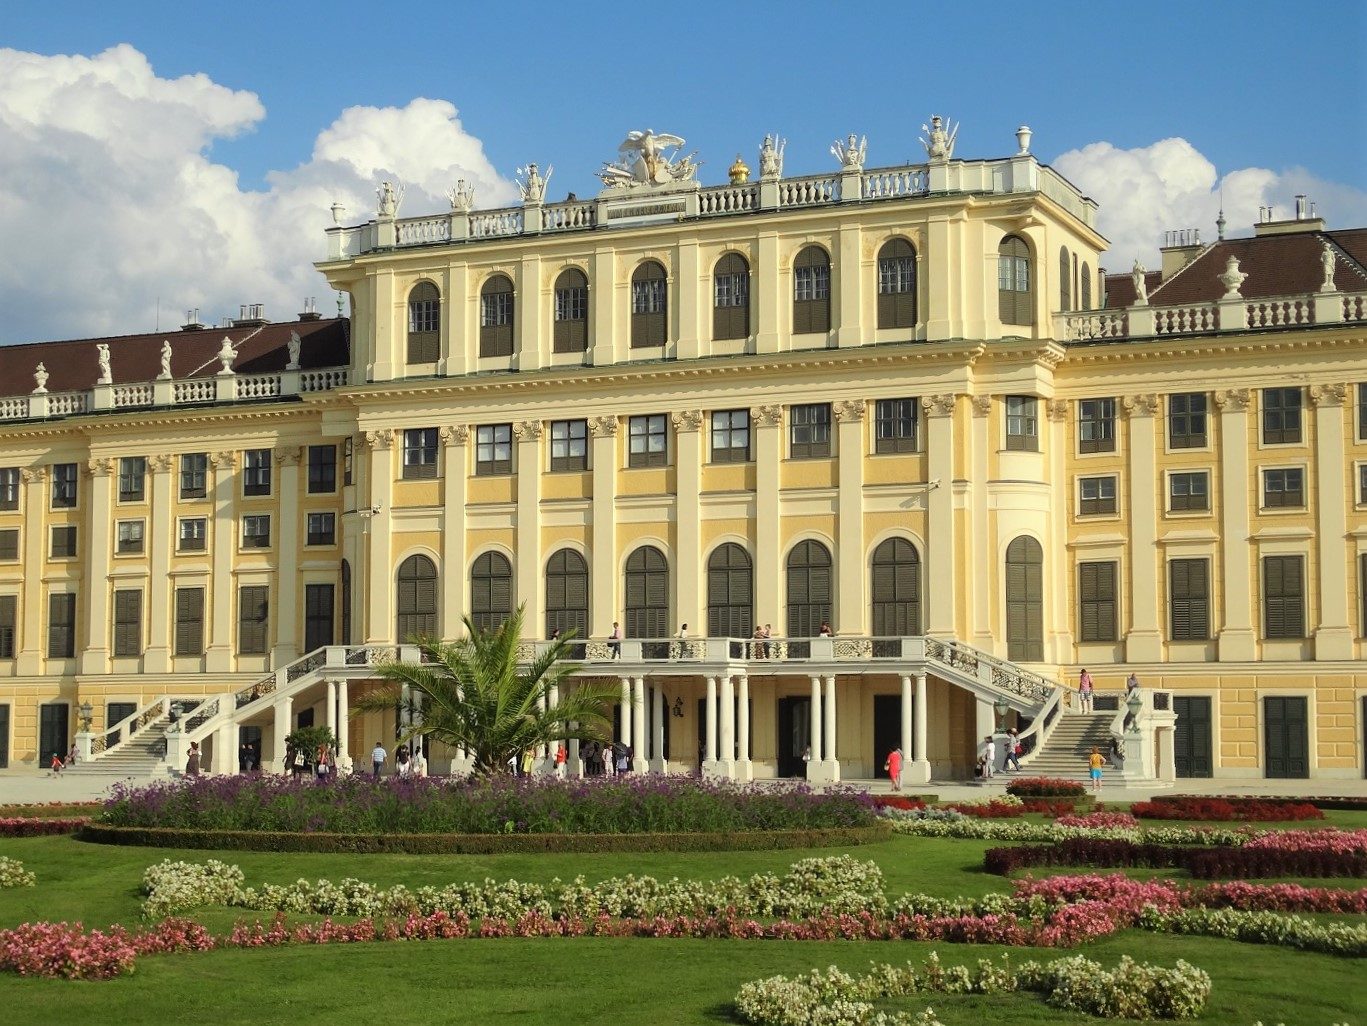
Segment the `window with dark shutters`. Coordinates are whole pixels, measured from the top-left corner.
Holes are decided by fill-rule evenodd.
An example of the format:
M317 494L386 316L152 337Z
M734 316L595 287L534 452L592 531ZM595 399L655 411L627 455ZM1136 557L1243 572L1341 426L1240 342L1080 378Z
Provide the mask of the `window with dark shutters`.
M921 613L920 604L921 588L919 555L914 545L905 539L893 538L884 541L875 549L872 560L872 627L874 635L885 637L916 636L921 633Z
M437 477L438 447L439 436L436 428L405 429L403 436L403 460L402 475L405 480L422 479L432 479Z
M1042 547L1032 538L1023 535L1012 541L1008 547L1006 557L1006 611L1008 658L1014 661L1039 661L1043 660L1042 599Z
M308 450L308 473L307 490L309 494L330 494L336 491L337 450L335 445L328 444L324 445L309 445Z
M0 595L0 659L11 659L15 658L16 640L17 595Z
M119 589L114 592L114 625L113 656L136 656L142 653L142 591L135 589Z
M573 353L588 351L588 278L580 268L568 268L557 277L554 288L553 351L557 353Z
M631 415L628 424L628 466L632 468L661 467L668 465L668 422L665 414Z
M77 528L73 526L57 526L52 528L50 537L52 558L70 558L77 556Z
M1173 641L1194 640L1207 640L1210 634L1209 597L1209 560L1200 558L1173 559L1168 563L1169 589L1170 637Z
M1208 410L1206 393L1179 393L1168 396L1168 407L1169 447L1173 449L1186 448L1204 448L1207 444L1207 418Z
M1174 512L1189 511L1209 511L1209 473L1204 471L1196 472L1174 473L1169 476L1169 509Z
M238 654L264 654L268 648L269 590L267 586L243 586L239 590Z
M832 614L831 584L832 560L829 550L817 541L803 541L794 546L787 557L786 574L787 608L786 633L789 637L815 637L823 623L829 624Z
M794 459L827 458L831 456L831 407L828 403L792 405L789 410L789 427L790 437L789 458Z
M641 546L633 551L626 561L624 585L625 606L623 627L625 636L643 638L666 638L669 634L669 574L667 560L660 550L652 546Z
M919 402L914 398L877 400L875 406L875 452L879 454L901 453L918 451Z
M1029 248L1023 240L1015 236L1006 236L999 245L998 268L999 320L1004 324L1017 325L1030 325L1034 323L1033 278Z
M437 610L438 579L435 563L424 555L411 555L400 564L397 579L397 610L396 639L402 643L412 643L418 638L436 637L438 633Z
M72 593L54 593L49 595L49 608L48 659L74 658L75 646L76 595Z
M831 323L830 298L830 260L828 255L820 246L808 246L799 253L794 261L793 334L829 332Z
M631 278L630 343L632 348L665 346L667 339L668 302L667 295L667 277L664 267L656 261L646 261L636 268Z
M1268 639L1303 638L1305 634L1305 615L1304 560L1303 556L1290 555L1286 556L1267 556L1263 558L1264 637Z
M19 532L17 528L0 530L0 561L16 561L19 557Z
M709 555L707 575L707 636L747 638L753 633L753 570L749 554L738 544L726 542Z
M1039 451L1037 398L1033 396L1006 396L1004 405L1006 422L1005 427L1006 450Z
M749 266L744 257L736 253L728 253L721 258L714 267L713 278L713 336L714 340L744 339L750 336L750 313Z
M877 328L882 329L909 328L917 324L916 269L916 254L910 243L903 239L891 239L880 248L877 261L878 279L877 312Z
M1079 596L1079 618L1080 640L1084 642L1114 641L1117 637L1117 565L1114 561L1079 563L1078 568Z
M1302 442L1301 416L1302 406L1302 393L1299 387L1264 389L1262 393L1263 405L1263 444L1292 444Z
M310 652L334 643L334 612L335 590L333 584L307 584L305 588L305 652Z
M410 291L408 299L408 328L406 362L410 364L434 363L440 359L440 339L441 297L436 285L429 281L421 281Z
M582 555L573 549L560 549L552 554L546 565L546 637L557 628L562 635L574 630L576 638L585 638L588 632L589 598L589 573L587 564Z
M175 593L175 655L180 656L200 656L204 649L203 625L204 621L204 588L192 587L190 588L176 588Z
M1071 276L1071 262L1069 254L1066 248L1061 248L1059 256L1060 304L1060 312L1068 312L1072 310Z
M515 317L514 310L515 293L512 281L504 275L494 275L482 286L480 299L479 357L500 357L512 355Z
M494 630L501 626L512 613L512 567L506 557L497 552L487 552L474 561L471 574L471 619L477 629Z
M1111 452L1115 450L1115 400L1111 398L1081 400L1078 405L1078 424L1079 452L1084 453Z

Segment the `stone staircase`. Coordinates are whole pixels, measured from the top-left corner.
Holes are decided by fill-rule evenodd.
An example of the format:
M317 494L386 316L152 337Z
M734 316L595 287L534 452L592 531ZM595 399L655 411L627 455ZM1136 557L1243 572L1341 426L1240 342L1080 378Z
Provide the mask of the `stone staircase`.
M1110 727L1117 715L1113 712L1094 713L1065 713L1056 724L1044 745L1027 760L1023 760L1022 775L1055 777L1085 781L1089 779L1088 758L1094 746L1109 758L1111 743ZM1103 782L1120 782L1120 769L1109 761L1103 769Z
M123 743L90 760L80 761L64 770L64 775L108 775L124 778L147 778L156 773L161 764L165 746L165 732L171 721L165 714L149 722Z

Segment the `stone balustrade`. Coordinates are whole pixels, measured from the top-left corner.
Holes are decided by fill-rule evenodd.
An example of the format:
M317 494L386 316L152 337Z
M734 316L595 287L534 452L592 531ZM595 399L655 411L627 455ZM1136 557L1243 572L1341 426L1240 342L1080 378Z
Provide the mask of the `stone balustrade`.
M1362 323L1367 321L1367 292L1347 294L1332 292L1247 300L1242 298L1203 304L1187 304L1171 307L1134 306L1122 309L1082 311L1058 315L1055 322L1056 337L1065 342L1107 342L1127 339L1209 334L1344 323Z

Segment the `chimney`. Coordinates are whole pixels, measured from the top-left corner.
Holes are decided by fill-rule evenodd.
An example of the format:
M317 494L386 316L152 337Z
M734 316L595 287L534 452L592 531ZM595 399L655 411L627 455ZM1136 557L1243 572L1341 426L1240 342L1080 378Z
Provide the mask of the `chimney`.
M1160 248L1162 262L1161 267L1162 280L1166 281L1197 257L1203 249L1198 228L1189 228L1164 232L1163 244Z
M310 297L305 300L304 309L299 315L299 322L306 322L321 320L321 314L316 311L316 302L314 297Z
M1260 221L1255 227L1255 237L1294 234L1323 231L1325 227L1325 220L1315 214L1315 204L1304 194L1299 194L1294 197L1294 208L1295 214L1294 219L1274 220L1272 207L1260 207Z
M258 327L269 323L264 314L264 304L241 304L240 309L240 316L232 321L232 327Z
M186 318L186 322L181 325L181 331L190 331L201 330L206 326L200 319L200 312L198 308L187 310Z

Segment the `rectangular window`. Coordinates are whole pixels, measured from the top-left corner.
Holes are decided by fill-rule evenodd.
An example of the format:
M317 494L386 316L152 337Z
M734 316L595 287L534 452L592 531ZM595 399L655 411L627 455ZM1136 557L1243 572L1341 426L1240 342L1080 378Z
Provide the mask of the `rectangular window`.
M1264 637L1268 639L1291 638L1303 638L1305 634L1304 595L1304 557L1297 555L1263 557Z
M551 422L551 453L550 470L555 471L582 471L587 469L587 422L583 420L566 420Z
M131 589L119 589L114 592L114 627L113 656L139 656L142 651L142 627L141 622L142 594L141 590Z
M180 484L180 499L206 498L207 494L208 453L190 453L181 455Z
M1207 397L1205 393L1179 393L1168 396L1169 412L1169 445L1170 449L1193 448L1204 448L1207 444Z
M508 475L512 473L512 433L510 424L480 425L476 430L476 476Z
M1297 468L1263 470L1263 509L1290 508L1297 509L1305 507L1304 470Z
M75 647L76 595L72 593L54 593L49 595L48 640L47 656L51 659L74 658Z
M307 584L305 588L305 636L304 651L311 652L334 643L333 618L335 592L333 584Z
M335 544L335 514L331 512L312 512L307 514L306 531L306 544L310 546L329 546Z
M917 452L918 447L919 404L917 398L878 400L875 406L875 453Z
M123 502L142 502L145 497L145 481L147 469L147 461L145 457L122 457L119 463L118 490L118 501Z
M789 415L790 437L790 459L825 458L831 455L831 407L828 403L816 404L801 404L790 407Z
M830 288L829 265L824 265L797 267L794 271L794 301L821 301L829 298Z
M632 281L632 314L661 314L665 312L667 282L663 279L648 279Z
M714 411L711 415L711 463L746 462L750 460L750 417L749 410Z
M16 561L19 557L19 531L16 527L8 529L0 530L0 561Z
M242 518L242 549L262 549L269 548L271 543L271 519L269 515L247 515Z
M269 611L269 589L265 586L243 586L239 590L238 654L264 654L267 650Z
M1209 636L1209 560L1203 558L1171 559L1168 564L1170 631L1172 641L1195 640L1207 640Z
M308 450L308 479L307 490L309 494L330 494L335 492L337 477L337 451L335 445L309 445Z
M17 595L0 595L0 659L11 659L15 658L16 639Z
M1116 641L1117 635L1117 562L1086 562L1079 564L1079 618L1080 640L1084 642Z
M554 317L557 322L582 321L587 320L587 289L579 285L563 287L555 289L555 310Z
M635 468L666 466L668 461L667 444L667 417L663 414L633 416L629 418L628 440L629 444L628 462L630 467Z
M1006 450L1038 451L1037 398L1030 396L1005 396L1006 420Z
M141 554L144 550L144 534L145 530L144 521L140 520L117 521L116 530L116 553L121 555L128 554Z
M1079 403L1079 452L1084 453L1109 452L1115 451L1115 400L1111 398L1083 400Z
M481 327L501 327L510 326L513 321L513 305L514 295L511 291L485 292L481 297Z
M199 587L175 588L175 656L200 656L203 652L204 589Z
M77 504L78 472L77 463L65 463L52 466L52 481L51 504L53 509L75 508Z
M1209 472L1192 472L1174 473L1169 476L1169 510L1173 512L1194 511L1206 511L1210 510L1209 493Z
M243 473L243 496L265 496L271 493L271 467L272 449L253 449L244 452Z
M748 288L749 282L748 271L718 273L714 279L714 307L719 308L746 308L749 304Z
M178 550L184 552L196 552L205 550L207 541L207 518L183 518L179 521L178 542Z
M51 558L74 558L77 554L77 528L73 526L56 526L51 529Z
M1284 388L1263 389L1263 444L1289 444L1298 443L1302 441L1301 418L1302 395L1299 387Z
M437 428L423 428L404 430L403 468L402 475L405 480L435 478L437 474L438 432Z
M1116 478L1112 476L1100 476L1096 477L1084 477L1079 479L1079 515L1113 514L1117 512L1116 489Z
M19 468L9 467L0 469L0 511L12 511L19 509L19 496L20 474Z
M436 333L440 328L440 299L417 299L409 301L409 332L413 334ZM432 360L419 360L410 362L434 362L435 355Z

